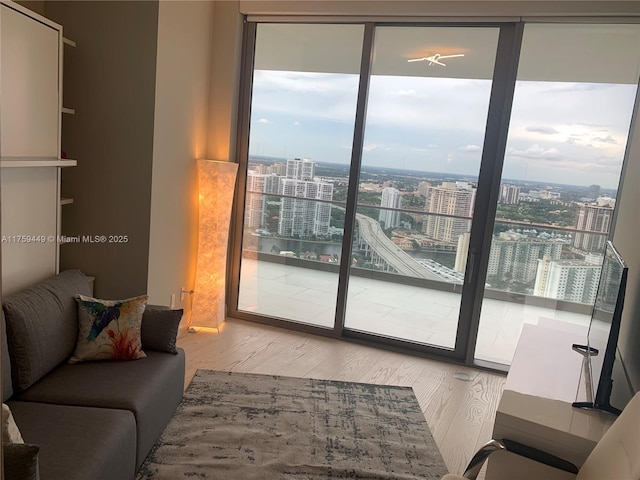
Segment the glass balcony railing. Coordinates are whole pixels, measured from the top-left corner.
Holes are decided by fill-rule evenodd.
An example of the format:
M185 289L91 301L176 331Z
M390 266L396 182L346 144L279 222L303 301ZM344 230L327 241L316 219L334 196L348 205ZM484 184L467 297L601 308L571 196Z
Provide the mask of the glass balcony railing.
M597 287L598 273L607 234L545 224L501 219L495 225L485 287L490 298L545 304L544 298L561 302L563 308L579 312L589 311ZM466 266L471 217L426 213L408 209L398 209L361 205L358 209L351 261L352 275L375 278L400 284L418 285L437 290L460 292ZM341 202L306 199L249 192L247 196L255 196L260 206L260 223L245 229L243 257L338 273L342 252L344 206ZM282 235L280 215L286 215L282 204L287 200L297 203L284 206L301 218L300 225L289 229L294 234ZM558 282L545 281L550 274L567 276L571 293ZM324 208L325 218L322 228L318 228L319 207ZM393 220L393 225L386 229L380 218ZM312 227L304 226L305 215ZM582 284L576 286L576 275Z

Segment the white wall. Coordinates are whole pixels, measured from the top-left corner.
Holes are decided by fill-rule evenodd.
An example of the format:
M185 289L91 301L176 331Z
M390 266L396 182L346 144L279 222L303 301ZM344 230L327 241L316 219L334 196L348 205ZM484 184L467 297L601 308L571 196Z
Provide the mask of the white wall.
M374 15L398 17L432 16L509 16L568 15L639 15L637 0L610 1L540 0L491 1L481 0L422 0L396 0L392 1L378 0L302 0L240 0L240 11L245 14L296 15L338 15L353 16Z
M149 303L169 306L171 293L176 295L176 308L181 307L180 292L182 287L192 288L195 276L195 258L197 246L197 185L195 159L206 156L209 102L209 92L214 22L214 1L161 1L159 6L154 137L153 152L150 238L148 280ZM188 296L183 304L189 305Z
M640 391L640 232L640 117L640 101L636 102L635 120L628 149L628 159L622 189L619 193L617 216L613 239L614 243L625 260L629 268L629 273L619 341L619 348L635 391Z
M213 59L211 73L211 91L209 117L209 140L207 152L207 158L212 160L235 161L236 138L238 111L238 100L240 80L240 66L242 42L243 18L238 9L238 1L215 1L215 20L213 47Z

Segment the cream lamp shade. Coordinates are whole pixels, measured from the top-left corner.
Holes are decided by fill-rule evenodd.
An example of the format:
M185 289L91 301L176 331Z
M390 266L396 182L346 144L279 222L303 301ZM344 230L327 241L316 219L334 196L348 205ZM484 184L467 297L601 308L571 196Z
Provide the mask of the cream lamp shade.
M198 159L197 164L199 202L199 223L196 274L191 322L192 326L219 328L225 318L225 283L230 219L238 165L236 163Z

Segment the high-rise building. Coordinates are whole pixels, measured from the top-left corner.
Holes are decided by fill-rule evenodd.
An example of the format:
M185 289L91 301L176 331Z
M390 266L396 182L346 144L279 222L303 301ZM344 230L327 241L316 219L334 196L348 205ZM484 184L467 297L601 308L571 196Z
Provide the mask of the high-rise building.
M277 163L267 167L266 172L266 173L271 174L277 175L278 176L286 176L286 164L284 163Z
M576 223L576 230L583 230L583 232L576 232L573 243L574 247L586 252L598 252L603 250L606 242L614 209L609 202L602 202L604 205L580 203ZM588 232L600 233L601 235L589 233Z
M590 198L596 198L599 196L601 188L600 185L595 184L591 184L593 185L590 185L588 190Z
M385 187L382 192L381 202L380 206L392 209L402 208L402 197L399 191L392 187ZM394 228L400 225L400 212L393 210L380 210L379 217L379 221L383 229L384 228Z
M470 232L466 232L461 235L458 238L454 269L458 272L463 273L465 272L467 260L470 241Z
M315 175L315 162L309 159L302 159L297 158L293 159L288 159L286 166L286 178L299 180L312 181Z
M564 242L556 239L547 239L531 238L518 233L509 231L501 234L493 239L489 257L487 276L495 278L499 281L512 281L522 283L529 283L535 279L539 260L545 257L554 260L560 259Z
M253 164L251 168L256 174L263 174L267 173L267 166L263 164Z
M600 263L593 263L588 261L570 260L552 260L544 258L538 262L534 291L534 295L577 303L594 304L596 299L601 268Z
M435 240L453 245L457 244L459 236L470 231L476 192L476 188L465 182L443 182L439 187L429 186L426 190L425 212L441 215L427 215L423 225L423 231L429 237Z
M333 184L325 182L314 181L315 163L308 159L292 159L287 161L286 178L281 178L279 188L279 194L285 196L281 201L278 229L278 235L292 237L327 236L329 232L331 213L331 204L312 200L331 201L333 196Z
M417 190L417 194L421 196L426 197L428 192L429 186L430 188L431 184L425 181L421 181L418 185Z
M519 204L520 187L515 186L506 184L503 184L501 187L500 203L507 204Z
M244 222L245 228L259 228L264 226L265 222L266 202L269 200L267 194L278 195L281 177L270 174L262 174L250 169L247 174L247 180L245 208L245 220Z

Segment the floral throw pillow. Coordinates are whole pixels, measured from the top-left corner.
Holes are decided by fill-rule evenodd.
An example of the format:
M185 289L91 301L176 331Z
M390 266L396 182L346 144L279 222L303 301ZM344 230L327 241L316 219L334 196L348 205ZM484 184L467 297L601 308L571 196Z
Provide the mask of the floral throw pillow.
M146 295L123 300L103 300L76 294L76 299L78 306L78 315L79 327L77 344L74 354L70 359L68 363L75 363L94 360L133 360L147 357L141 348L141 321L148 297Z

